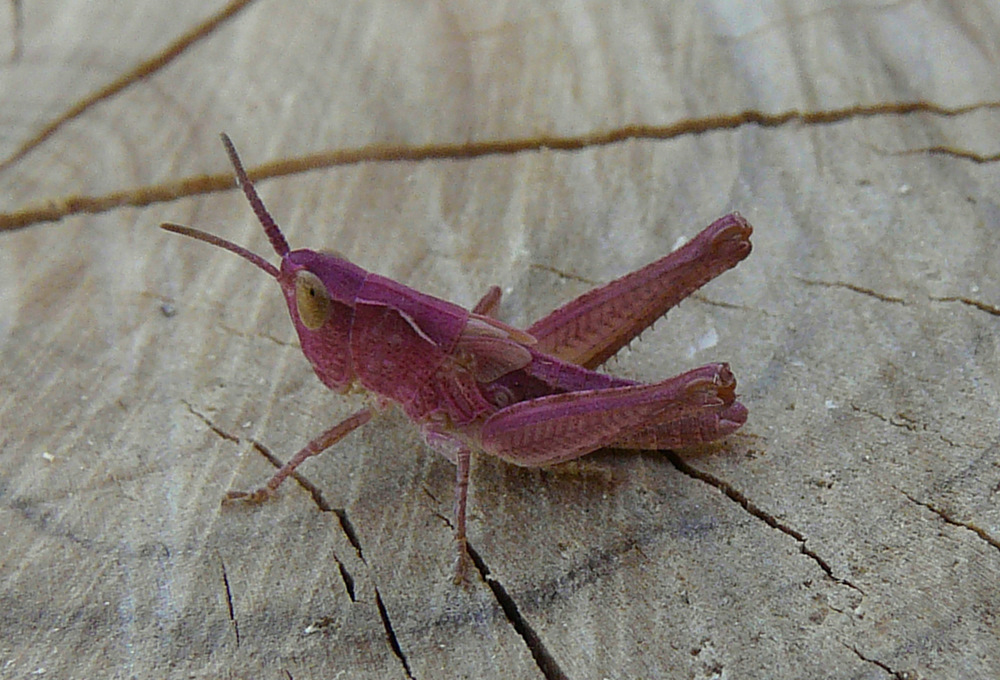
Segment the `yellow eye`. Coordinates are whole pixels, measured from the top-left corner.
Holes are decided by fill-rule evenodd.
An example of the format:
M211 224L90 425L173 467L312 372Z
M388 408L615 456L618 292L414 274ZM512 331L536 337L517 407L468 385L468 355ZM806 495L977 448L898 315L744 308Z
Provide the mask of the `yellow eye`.
M296 273L295 287L297 312L304 326L310 330L316 330L324 324L330 313L331 302L329 292L319 277L309 271L303 270Z

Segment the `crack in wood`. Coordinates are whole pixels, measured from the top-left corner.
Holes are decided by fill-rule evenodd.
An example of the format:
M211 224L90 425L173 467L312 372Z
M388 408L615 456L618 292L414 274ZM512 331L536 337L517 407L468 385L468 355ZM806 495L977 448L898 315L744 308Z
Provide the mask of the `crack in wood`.
M345 509L341 508L330 508L329 511L334 513L338 518L339 523L343 532L355 550L358 557L367 566L367 562L364 556L360 541L351 521L348 517Z
M468 540L465 548L482 580L490 589L506 619L524 643L539 669L547 680L567 680L568 676L562 671L555 659L547 649L538 634L521 613L521 609L515 600L501 583L490 575L491 571L481 556ZM434 516L438 517L449 529L453 529L452 522L444 515L435 511ZM435 498L425 486L424 492L433 499Z
M239 624L235 615L232 592L225 563L221 555L217 551L217 556L220 563L222 579L225 590L229 618L233 627L237 649L241 643Z
M894 155L898 156L928 154L933 155L944 155L964 160L972 161L977 164L989 164L995 162L1000 161L1000 153L989 154L985 154L966 149L945 145L936 145L896 151L882 152L890 155Z
M910 432L919 433L923 432L934 435L947 445L954 448L960 448L961 445L950 439L936 430L932 428L926 423L920 421L902 412L898 412L895 418L884 415L875 411L857 405L853 403L849 403L850 408L855 412L872 417L894 427L906 430Z
M695 300L707 305L716 307L726 309L758 313L768 316L772 316L770 313L762 309L715 300L708 297L701 293L697 292L688 296L688 299Z
M337 564L341 578L345 586L346 591L352 603L356 601L355 588L353 575L349 571L340 559L333 553L333 557Z
M665 451L666 456L676 469L682 473L716 488L729 498L738 504L751 515L763 521L769 526L795 539L800 544L800 552L814 561L832 581L850 588L864 595L864 591L847 579L835 575L831 566L819 554L807 547L807 541L803 534L781 522L775 517L754 504L748 498L729 483L706 472L697 469L687 463L673 451Z
M321 511L333 513L338 519L341 529L363 563L367 564L357 535L344 509L334 508L328 503L318 487L298 472L293 472L292 476L311 496L314 502ZM215 434L224 439L236 443L240 443L240 438L225 431L218 427L206 416L199 412L188 402L182 400L190 412L204 422ZM335 554L333 559L338 563L339 572L347 593L352 602L356 601L354 577ZM283 465L282 461L260 442L251 438L249 440L255 449L262 455L276 468L280 469ZM233 602L229 601L231 619ZM228 589L228 580L224 574L224 580ZM239 644L239 632L237 627L237 644Z
M859 649L854 645L839 641L843 645L854 653L858 658L867 663L875 665L897 680L916 680L916 675L912 674L908 671L895 671L887 664L876 659L870 658L861 653Z
M84 534L79 533L56 512L48 507L50 499L43 501L14 495L12 489L5 484L0 483L0 498L3 502L3 507L10 509L32 528L40 533L62 540L87 552L104 555L112 550L107 545ZM159 545L169 556L169 550L164 543L155 542L146 545L143 549Z
M337 517L341 530L355 550L358 557L363 563L367 564L359 538L344 508L335 508L327 502L320 488L297 471L290 474L310 495L318 508L323 512L330 512ZM284 463L266 447L255 439L249 439L253 445L275 468L280 469ZM353 602L354 599L353 578L342 565L341 574Z
M406 675L410 680L414 680L408 660L404 653L396 635L386 608L379 591L376 585L374 589L376 603L389 645L393 653L402 665Z
M320 489L296 471L292 476L302 487L308 491L319 509L324 512L330 512L337 516L341 529L353 547L361 560L365 562L361 545L345 510L334 508L327 503ZM188 402L184 401L189 411L204 422L215 434L224 439L236 443L240 443L240 438L225 431L218 427L207 417L199 412ZM336 562L347 593L352 602L356 602L355 585L354 577L339 558L334 553L333 557ZM237 646L241 643L238 625L233 613L233 605L224 563L222 563L223 579L226 589L230 618L234 626L236 636ZM279 469L284 465L268 448L254 439L249 439L254 448L260 453L275 467Z
M521 613L517 603L501 583L490 575L490 570L482 558L469 543L467 547L469 556L484 582L489 587L507 619L527 647L539 669L547 680L568 680L568 676L562 670L555 659L545 646L538 634Z
M982 528L971 522L967 522L953 518L947 511L929 502L919 500L907 492L903 490L893 486L896 491L900 493L913 503L922 507L930 511L939 517L943 521L952 526L963 528L974 533L980 538L995 549L1000 550L1000 540L992 536Z
M908 301L901 298L880 293L871 289L847 282L814 280L798 276L794 276L795 279L807 285L818 286L829 288L839 288L848 290L871 297L884 302L906 305L910 304Z
M341 530L357 553L359 559L366 564L364 552L345 509L332 507L326 500L321 489L297 472L293 472L292 476L312 497L313 501L322 512L329 512L336 515ZM354 586L354 577L343 562L334 553L333 558L337 565L344 588L352 603L357 601ZM200 413L189 403L185 401L188 411L199 418L216 434L222 438L236 443L240 443L240 438L225 431L217 426L206 416ZM225 562L222 566L223 572L222 577L225 584L229 607L229 617L236 631L236 647L240 645L240 634L239 627L233 615L233 604L229 589L229 580L225 572ZM249 439L255 449L275 467L280 469L283 464L267 447L254 439Z
M939 302L959 302L978 309L994 316L1000 316L1000 307L995 306L981 301L966 297L960 296L946 296L944 297L931 297L931 300Z
M194 408L192 404L186 400L182 400L190 413L201 420L210 430L222 439L238 444L242 441L239 437L228 432L215 425L213 421L203 414Z
M530 137L410 146L406 145L374 144L350 149L333 150L265 163L249 171L248 176L254 181L300 173L321 168L351 165L367 162L385 162L468 159L542 151L576 151L636 140L667 140L689 135L736 129L750 125L773 129L793 122L805 125L827 125L859 118L924 113L953 117L979 110L1000 108L1000 102L981 102L959 107L947 107L918 99L914 101L852 106L836 109L813 111L794 109L773 113L747 109L730 114L684 119L665 125L633 124L571 136L546 135ZM193 195L234 189L231 174L224 173L198 176L157 185L128 189L97 196L73 195L50 199L10 213L0 213L0 231L12 231L43 223L57 221L70 215L102 213L123 206L141 207Z
M255 0L233 0L221 10L195 26L170 43L162 50L91 94L86 96L47 124L37 133L25 142L9 157L0 163L0 172L5 170L45 141L66 124L78 117L95 105L112 97L164 68L182 54L188 47L211 34L221 25L251 4ZM17 11L15 28L20 28ZM16 6L20 7L19 1Z
M894 427L900 428L912 432L928 431L926 424L919 424L916 420L901 413L897 414L898 420L892 418L881 414L875 411L858 406L850 402L849 406L855 412L870 416Z
M528 267L551 273L563 279L579 282L591 286L598 286L599 282L558 268L550 265L539 263L531 263Z

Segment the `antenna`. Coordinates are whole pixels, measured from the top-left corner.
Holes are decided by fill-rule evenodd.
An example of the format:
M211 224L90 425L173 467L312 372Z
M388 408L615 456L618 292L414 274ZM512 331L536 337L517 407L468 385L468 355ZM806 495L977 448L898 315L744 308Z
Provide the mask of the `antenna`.
M237 178L237 183L249 201L268 238L277 254L282 257L289 253L290 248L280 229L274 221L257 193L242 164L233 143L226 134L222 132L221 139L231 162L235 169Z

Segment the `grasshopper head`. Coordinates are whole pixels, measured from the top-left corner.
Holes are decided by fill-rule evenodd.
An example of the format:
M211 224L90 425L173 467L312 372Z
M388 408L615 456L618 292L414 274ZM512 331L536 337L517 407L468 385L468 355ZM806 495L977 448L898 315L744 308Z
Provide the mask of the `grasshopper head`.
M222 140L236 173L237 182L250 203L276 253L281 257L280 269L248 249L209 233L173 223L160 224L163 229L193 238L230 251L251 263L279 282L303 351L323 383L336 391L347 391L354 381L350 355L350 331L355 296L368 273L339 256L303 249L292 251L281 231L267 210L243 167L231 140L223 133Z

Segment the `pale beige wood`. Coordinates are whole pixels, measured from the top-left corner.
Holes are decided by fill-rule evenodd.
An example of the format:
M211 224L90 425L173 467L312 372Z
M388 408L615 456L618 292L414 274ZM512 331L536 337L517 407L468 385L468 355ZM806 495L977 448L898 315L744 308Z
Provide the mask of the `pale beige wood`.
M216 133L229 131L249 165L375 144L410 147L495 140L528 146L649 125L629 141L453 159L365 162L261 181L263 197L295 246L334 247L361 265L468 306L493 282L504 287L503 317L522 325L588 288L658 257L726 211L740 209L756 227L751 258L656 325L608 368L627 377L654 380L710 360L730 360L752 417L742 432L705 451L676 454L600 452L573 471L530 471L479 457L474 462L469 536L490 573L464 590L450 584L452 466L426 449L403 417L389 413L302 469L334 513L294 484L264 508L219 508L225 491L260 483L272 471L251 440L285 457L359 404L324 391L302 358L274 283L236 257L156 230L163 219L189 223L271 255L241 196L232 191L68 217L0 235L0 676L57 677L605 678L994 677L1000 674L998 340L1000 336L1000 215L997 167L942 153L896 154L940 144L988 156L998 149L1000 14L990 3L563 3L255 3L191 43L171 63L80 113L0 173L0 223L28 207L228 171ZM4 120L0 162L51 122L223 9L222 2L88 2L25 2L22 56L0 65ZM906 102L973 108L956 114L902 111ZM757 124L743 110L775 116Z

